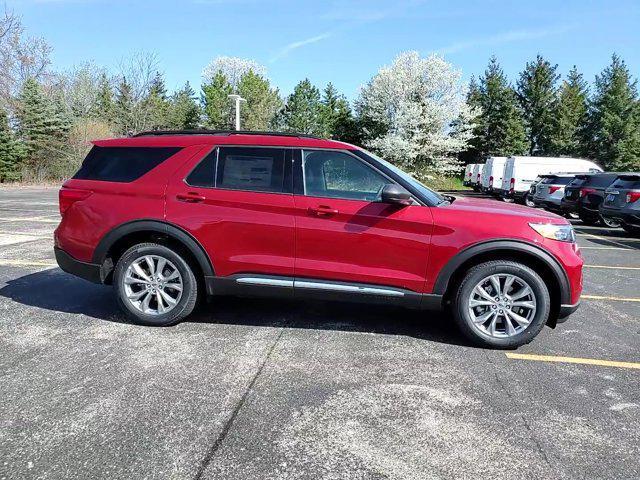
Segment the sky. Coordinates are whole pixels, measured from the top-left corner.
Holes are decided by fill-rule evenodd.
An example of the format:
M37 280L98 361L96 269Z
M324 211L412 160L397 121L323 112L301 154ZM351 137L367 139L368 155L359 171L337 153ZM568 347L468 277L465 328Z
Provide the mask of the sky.
M612 52L616 52L626 61L635 78L640 73L640 0L597 1L551 0L522 1L360 0L181 0L5 0L8 8L21 16L29 35L44 37L53 47L53 68L64 71L89 60L115 72L124 59L138 52L155 52L170 91L188 81L199 90L202 69L214 58L223 55L251 58L266 66L268 79L284 94L290 93L297 82L306 77L321 88L330 81L350 99L355 99L359 90L382 66L390 64L399 51L416 50L423 55L439 53L461 71L465 79L483 73L490 55L497 56L509 78L514 81L526 63L540 53L558 66L558 72L564 74L575 64L589 82L609 63Z

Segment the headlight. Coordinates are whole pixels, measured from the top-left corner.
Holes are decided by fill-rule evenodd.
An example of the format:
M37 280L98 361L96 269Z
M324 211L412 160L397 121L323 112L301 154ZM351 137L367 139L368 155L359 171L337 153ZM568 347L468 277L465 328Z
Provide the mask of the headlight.
M576 239L572 225L561 225L537 223L528 223L532 228L543 237L559 241L574 243Z

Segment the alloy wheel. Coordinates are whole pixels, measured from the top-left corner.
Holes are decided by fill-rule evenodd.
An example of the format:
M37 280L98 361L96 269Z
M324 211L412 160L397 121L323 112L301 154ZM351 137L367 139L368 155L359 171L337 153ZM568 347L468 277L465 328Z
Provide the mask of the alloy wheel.
M174 309L181 299L183 288L183 279L178 269L170 260L158 255L146 255L135 259L127 269L122 281L126 298L135 309L147 315L162 315Z
M486 335L496 338L512 337L521 333L528 327L535 317L536 309L536 298L532 288L527 282L518 276L510 274L494 274L483 279L474 287L468 301L468 309L472 322L473 327Z

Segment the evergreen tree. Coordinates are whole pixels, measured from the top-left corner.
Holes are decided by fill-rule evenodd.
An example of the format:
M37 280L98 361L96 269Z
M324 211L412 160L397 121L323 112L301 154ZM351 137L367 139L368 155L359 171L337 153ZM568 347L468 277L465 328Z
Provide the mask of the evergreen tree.
M171 99L168 117L168 126L173 129L194 129L198 127L200 120L200 108L195 98L195 93L188 81L182 89L174 93Z
M281 101L277 89L272 89L268 80L250 70L241 77L237 87L237 93L247 101L241 107L241 128L244 130L268 130L273 121L274 117L281 106Z
M362 143L363 136L358 123L345 96L339 93L331 82L324 89L322 97L323 124L325 131L324 136L334 139L350 143Z
M466 101L470 109L472 117L471 126L473 134L470 140L467 150L460 153L460 160L465 164L479 162L482 156L482 144L485 138L478 129L478 124L482 117L482 93L475 76L472 76L468 86Z
M115 108L113 96L113 91L111 83L105 72L103 72L100 77L96 102L96 110L95 114L97 118L102 120L108 124L115 122Z
M561 85L557 101L556 112L551 139L552 151L556 154L578 157L585 154L584 141L584 130L586 125L588 104L588 97L587 84L574 65L566 79Z
M20 152L12 131L8 123L7 115L4 108L0 107L0 183L11 181L19 180L20 158Z
M18 99L17 117L18 129L18 135L23 145L24 161L29 170L31 175L38 179L54 175L67 151L67 138L70 125L70 117L60 96L53 99L47 96L36 80L30 78L26 80Z
M220 71L213 76L210 82L202 86L202 102L204 114L204 123L207 128L218 129L230 129L232 124L231 119L231 103L228 97L232 92L232 88L225 76Z
M539 54L535 61L527 63L525 69L521 73L517 84L519 100L523 110L529 142L529 154L547 155L552 152L552 139L556 100L556 86L559 76L556 72L557 65L552 65Z
M471 143L481 156L503 156L523 154L527 149L527 143L522 115L518 107L516 95L506 78L496 58L492 57L484 74L480 79L480 85L474 84L468 94L467 101L470 107L475 110L475 117L473 121L473 137Z
M325 132L325 128L323 120L323 115L322 104L320 100L320 93L317 87L313 86L309 80L305 79L296 85L293 92L287 99L286 104L281 113L281 121L283 129L291 132L322 136Z
M123 77L116 89L113 115L115 123L122 134L127 134L133 132L135 129L134 109L135 107L131 85L127 81L125 77Z
M147 95L142 102L142 107L144 114L144 130L156 130L166 128L168 124L168 116L170 107L165 83L161 73L157 72L152 81Z
M614 54L610 65L601 74L596 77L595 94L592 103L590 115L591 154L599 161L606 170L619 171L640 169L640 106L636 83L632 78L624 61Z

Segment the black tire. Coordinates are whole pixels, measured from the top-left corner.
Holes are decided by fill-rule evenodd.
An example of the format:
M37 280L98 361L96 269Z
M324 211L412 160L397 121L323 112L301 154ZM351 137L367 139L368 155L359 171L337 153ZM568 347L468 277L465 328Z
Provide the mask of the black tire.
M578 216L581 221L585 224L590 226L594 226L598 225L600 218L599 220L598 216L593 216L582 213L579 213Z
M621 224L619 220L611 219L613 218L602 216L601 214L600 218L600 222L605 226L609 228L620 228Z
M195 307L198 297L198 283L192 269L188 263L180 254L165 246L153 243L144 243L135 245L126 251L118 261L114 273L114 289L119 306L130 320L135 323L152 326L167 326L175 324L189 315ZM181 276L183 289L180 299L174 307L164 314L148 315L135 308L127 298L124 289L124 276L129 266L138 259L147 255L159 256L168 260L177 268Z
M628 233L636 236L640 236L640 227L638 227L622 223L621 227Z
M522 200L522 204L523 204L526 206L533 208L536 206L533 200L529 198L529 194L525 194L525 195Z
M455 293L452 309L456 323L463 334L476 345L484 347L503 349L512 349L531 342L538 334L547 322L550 310L550 297L548 288L540 276L528 266L513 261L503 260L497 260L483 263L472 268L465 274ZM468 302L476 285L484 279L495 274L509 274L517 276L528 283L535 296L536 304L536 311L529 325L522 331L510 337L496 338L482 332L475 326L469 313Z

